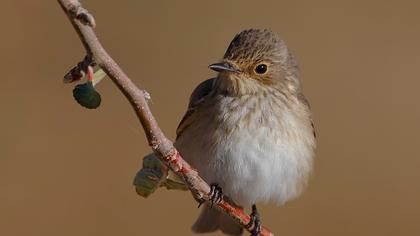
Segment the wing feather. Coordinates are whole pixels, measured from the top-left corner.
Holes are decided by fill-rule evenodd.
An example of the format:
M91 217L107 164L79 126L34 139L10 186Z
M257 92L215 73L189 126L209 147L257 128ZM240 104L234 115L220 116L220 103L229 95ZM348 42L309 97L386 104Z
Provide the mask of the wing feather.
M304 96L301 92L298 96L299 101L302 102L310 111L310 106L309 102L305 96ZM314 137L316 138L316 133L314 124L312 115L311 114L310 120L311 124Z
M182 133L193 121L191 118L196 109L205 99L208 94L212 91L215 78L210 79L206 80L198 85L193 92L190 97L188 108L178 127L176 131L177 137L178 138Z

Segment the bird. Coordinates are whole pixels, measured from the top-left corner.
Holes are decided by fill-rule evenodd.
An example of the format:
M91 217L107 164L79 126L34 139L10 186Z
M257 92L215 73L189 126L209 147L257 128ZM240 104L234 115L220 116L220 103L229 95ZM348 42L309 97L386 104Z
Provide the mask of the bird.
M215 202L223 195L231 204L241 208L252 207L251 220L251 236L259 235L261 231L261 217L255 205L261 203L273 203L280 205L299 196L307 184L312 169L316 140L312 114L308 101L303 94L297 61L283 40L275 33L268 29L252 29L244 30L237 34L230 43L222 59L216 63L209 65L209 68L217 72L217 76L206 80L198 85L190 96L188 108L176 131L177 136L174 144L183 157L211 187ZM228 235L241 235L244 229L228 216L218 211L209 203L205 203L200 215L192 227L194 233L205 233L219 230Z

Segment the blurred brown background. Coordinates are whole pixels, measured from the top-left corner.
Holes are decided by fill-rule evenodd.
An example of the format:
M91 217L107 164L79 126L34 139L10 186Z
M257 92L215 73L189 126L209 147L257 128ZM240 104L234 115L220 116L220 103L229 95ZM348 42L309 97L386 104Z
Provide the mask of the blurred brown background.
M243 29L253 27L271 28L286 40L300 62L305 93L310 100L314 111L319 143L315 170L308 189L302 197L281 207L269 205L261 207L264 223L278 235L290 236L313 235L325 236L420 235L420 183L419 119L420 59L419 1L413 1L201 1L101 1L87 0L83 3L96 17L98 35L107 49L136 83L152 94L152 110L166 134L173 139L176 127L185 110L190 91L201 81L214 75L206 66L220 59L233 36ZM140 166L142 156L150 151L138 122L127 101L109 80L98 85L103 98L102 106L96 111L84 109L74 102L71 93L73 85L62 85L62 76L85 55L78 38L56 1L2 1L1 29L0 132L0 235L63 235L192 235L190 227L199 211L189 193L160 190L148 199L138 198L131 183L134 175Z

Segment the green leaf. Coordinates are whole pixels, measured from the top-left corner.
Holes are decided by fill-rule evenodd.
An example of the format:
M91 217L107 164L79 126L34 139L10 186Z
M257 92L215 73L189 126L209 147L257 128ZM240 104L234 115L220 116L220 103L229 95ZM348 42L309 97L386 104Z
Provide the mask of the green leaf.
M162 170L162 165L160 161L155 157L152 152L143 158L143 168L139 171L137 173L134 179L133 184L135 186L137 194L141 196L146 198L151 194L159 187L166 177Z
M100 94L96 91L91 81L86 83L77 85L73 90L73 96L78 103L82 106L89 109L93 109L98 108L101 102L101 98Z
M184 191L189 189L188 188L177 175L170 171L168 172L161 162L151 153L143 158L143 165L142 170L138 171L134 179L133 184L135 187L137 194L145 198L149 196L160 187L165 187L170 190L180 190Z
M136 175L134 179L133 183L135 186L136 192L141 196L146 198L147 197L151 194L160 186L162 175L163 174L153 169L147 168L140 170Z

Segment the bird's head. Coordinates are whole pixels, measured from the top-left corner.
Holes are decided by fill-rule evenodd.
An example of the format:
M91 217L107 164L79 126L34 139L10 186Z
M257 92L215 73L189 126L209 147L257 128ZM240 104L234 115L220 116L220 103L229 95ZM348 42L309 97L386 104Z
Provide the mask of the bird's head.
M298 75L297 63L295 59L288 49L285 43L272 31L265 29L249 29L241 32L234 37L221 61L210 65L209 68L218 72L218 79L220 87L230 93L239 95L257 92L262 88L287 89L291 92L299 90L300 86Z

